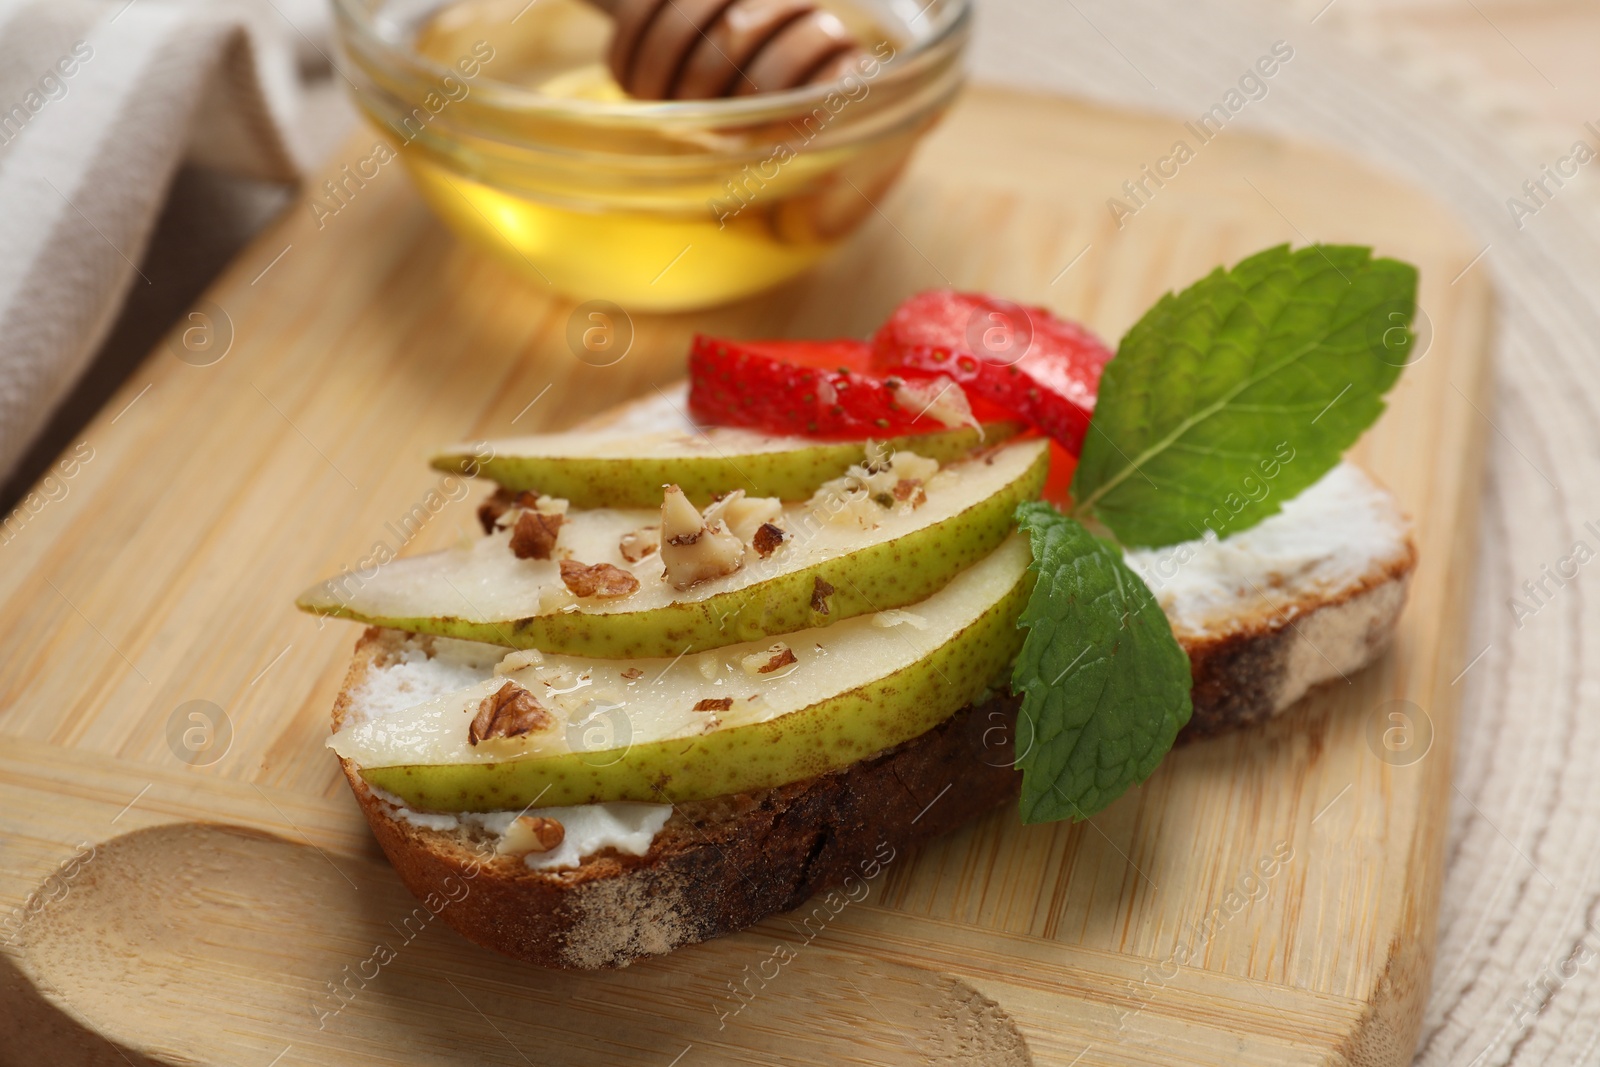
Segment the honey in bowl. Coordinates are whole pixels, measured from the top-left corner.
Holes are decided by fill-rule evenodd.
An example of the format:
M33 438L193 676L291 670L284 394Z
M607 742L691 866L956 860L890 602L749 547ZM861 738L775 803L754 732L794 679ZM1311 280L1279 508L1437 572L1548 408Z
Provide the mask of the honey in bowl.
M849 71L831 84L720 99L658 102L629 99L604 64L613 23L605 14L578 0L464 0L426 9L385 0L336 0L341 32L360 79L356 102L393 141L431 207L454 228L534 278L578 300L603 299L638 310L678 310L721 303L769 288L804 270L837 245L874 211L914 148L957 91L968 16L964 0L906 8L906 19L894 18L895 4L831 7L862 46Z

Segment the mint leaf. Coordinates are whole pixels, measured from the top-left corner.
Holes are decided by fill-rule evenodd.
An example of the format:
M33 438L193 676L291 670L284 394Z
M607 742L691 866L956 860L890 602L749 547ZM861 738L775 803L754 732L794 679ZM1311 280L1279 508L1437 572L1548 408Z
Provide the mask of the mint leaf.
M1151 774L1191 715L1191 674L1187 656L1174 637L1167 618L1141 579L1125 565L1121 551L1044 502L1019 505L1016 519L1030 537L1038 580L1019 622L1028 631L1013 673L1013 691L1023 694L1017 731L1018 765L1023 771L1021 814L1024 823L1087 818Z
M1222 537L1240 531L1279 511L1281 504L1322 477L1384 409L1383 398L1412 354L1417 270L1393 259L1372 259L1369 248L1315 245L1292 253L1286 244L1252 256L1230 270L1218 269L1182 293L1165 295L1125 336L1101 378L1095 412L1071 488L1078 516L1094 515L1127 546L1158 546L1196 539L1210 529Z

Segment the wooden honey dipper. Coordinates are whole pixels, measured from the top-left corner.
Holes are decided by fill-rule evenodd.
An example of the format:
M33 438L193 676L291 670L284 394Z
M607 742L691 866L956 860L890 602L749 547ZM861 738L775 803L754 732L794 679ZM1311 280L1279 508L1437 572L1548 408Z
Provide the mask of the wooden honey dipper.
M805 0L588 0L614 18L615 26L607 60L611 73L627 94L639 99L704 99L780 91L810 84L820 84L843 77L863 52L858 42L837 16Z

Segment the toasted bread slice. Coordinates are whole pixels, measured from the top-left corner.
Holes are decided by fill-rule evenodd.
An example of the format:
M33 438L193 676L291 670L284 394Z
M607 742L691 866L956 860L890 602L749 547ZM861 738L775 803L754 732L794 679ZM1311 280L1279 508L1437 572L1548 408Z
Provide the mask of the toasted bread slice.
M538 869L519 856L494 854L499 835L468 819L413 813L370 788L347 760L344 772L380 844L408 887L451 926L480 945L544 966L586 969L612 967L744 928L772 914L795 908L818 892L867 878L897 853L1016 796L1021 774L1011 769L1009 739L1017 702L999 695L961 710L936 729L849 768L769 790L676 805L640 855L605 846L560 869ZM1162 603L1194 667L1194 714L1184 736L1192 738L1258 722L1287 710L1312 686L1357 671L1383 650L1398 617L1415 557L1405 520L1386 491L1348 465L1289 503L1281 514L1236 537L1128 555ZM386 670L430 670L436 639L371 628L363 636L334 711L334 726L376 713L396 698ZM439 666L438 689L459 684L458 667Z
M984 704L967 707L931 732L844 770L768 790L677 804L642 856L605 848L569 870L531 869L521 856L494 856L495 836L469 821L414 814L373 790L346 759L340 763L378 841L408 888L458 932L480 945L544 966L583 969L614 967L747 927L767 916L797 907L814 894L854 878L864 881L911 843L952 829L1015 794L1021 778L987 724L1012 722L1017 704L1001 695ZM367 711L362 703L377 673L431 651L435 639L371 628L362 637L334 711L334 729Z
M1286 504L1278 514L1241 533L1220 539L1211 537L1161 549L1128 552L1127 559L1155 594L1192 663L1194 712L1180 739L1192 739L1263 721L1292 706L1315 685L1346 678L1376 657L1391 638L1416 560L1409 522L1391 495L1360 469L1346 462Z

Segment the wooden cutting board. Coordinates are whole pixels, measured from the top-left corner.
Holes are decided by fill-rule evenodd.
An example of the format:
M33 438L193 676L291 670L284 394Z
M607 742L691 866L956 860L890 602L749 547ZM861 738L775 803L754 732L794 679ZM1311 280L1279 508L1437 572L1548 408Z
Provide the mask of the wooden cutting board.
M1492 431L1486 389L1489 299L1475 244L1425 196L1341 158L1232 131L1208 145L1119 229L1106 202L1182 135L1176 123L995 91L972 91L936 134L876 218L821 271L768 297L706 314L635 317L631 352L606 368L577 360L565 340L572 306L456 241L424 210L401 172L392 168L321 225L302 201L235 263L169 345L158 348L0 535L0 911L0 1061L21 1064L710 1064L714 1063L1399 1064L1409 1061L1429 981L1456 715L1455 681L1473 659L1462 643L1483 439ZM544 973L468 945L403 891L376 849L322 741L356 628L296 614L290 600L303 586L380 551L437 548L472 526L472 499L448 500L424 460L435 443L560 427L679 376L691 331L806 335L863 334L911 290L946 283L1048 304L1115 339L1159 293L1274 242L1365 242L1421 265L1429 346L1358 453L1415 515L1421 561L1395 649L1369 670L1315 694L1276 726L1181 749L1144 785L1086 824L1022 828L1008 809L885 867L863 901L835 896L741 934L606 975ZM363 135L330 168L371 154Z

